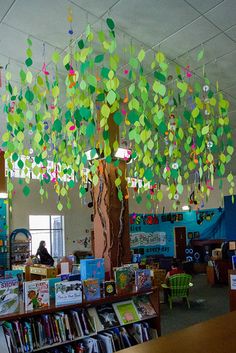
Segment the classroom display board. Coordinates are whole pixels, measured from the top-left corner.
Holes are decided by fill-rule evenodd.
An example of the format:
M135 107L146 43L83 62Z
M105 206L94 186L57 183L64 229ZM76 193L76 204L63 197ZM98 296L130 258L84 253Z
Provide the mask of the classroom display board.
M223 208L215 208L213 209L207 209L199 211L194 211L157 214L130 214L129 222L130 226L131 248L135 253L139 253L144 256L161 255L170 256L174 256L174 241L175 227L186 227L186 245L193 239L225 239L225 213Z

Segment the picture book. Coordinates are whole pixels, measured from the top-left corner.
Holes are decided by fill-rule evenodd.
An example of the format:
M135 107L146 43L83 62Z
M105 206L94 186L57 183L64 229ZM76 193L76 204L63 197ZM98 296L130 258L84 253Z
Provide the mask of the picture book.
M100 291L100 287L99 280L97 279L86 279L88 280L84 280L83 283L84 297L86 301L92 301L100 298L101 296Z
M58 305L63 305L77 303L81 303L82 301L82 293L81 282L79 281L61 281L63 282L55 283L55 304Z
M103 284L103 288L105 296L112 296L116 294L116 285L115 281L105 281Z
M144 296L138 296L133 298L134 303L136 307L141 319L147 319L152 316L156 315L156 313L152 305L149 300L148 296Z
M50 300L53 299L51 300L55 300L55 283L57 283L61 282L61 278L60 277L56 277L54 278L48 278L49 284L49 288Z
M6 280L8 278L17 278L19 282L21 282L22 284L23 280L23 270L20 270L16 269L14 270L6 270L5 272L5 276Z
M135 284L137 291L145 289L149 289L152 287L151 270L149 269L139 269L135 271Z
M107 329L115 326L119 326L120 324L120 323L115 312L113 307L112 304L103 304L105 305L98 306L96 307L97 313L102 325L103 325L104 329Z
M115 273L114 271L116 285L116 289L118 293L122 293L131 292L133 291L133 287L134 283L133 278L133 272L131 268L127 267L118 267L120 268L116 268Z
M129 301L125 301L117 303L112 304L117 316L119 321L120 321L120 324L127 324L139 321L140 319L138 312L132 300L127 300Z
M41 280L37 281L34 281L24 282L23 285L24 296L25 310L32 310L41 308L46 307L48 307L50 303L49 292L49 281L47 280Z
M70 274L68 273L64 273L60 275L61 281L66 281L64 280L68 281L69 279Z
M0 313L1 315L5 315L10 313L17 312L19 309L19 283L17 278L12 278L10 279L1 279L0 282Z
M81 279L82 281L88 279L93 278L97 278L99 281L100 284L103 280L104 282L105 274L104 259L102 258L99 259L81 259L80 262L80 267Z

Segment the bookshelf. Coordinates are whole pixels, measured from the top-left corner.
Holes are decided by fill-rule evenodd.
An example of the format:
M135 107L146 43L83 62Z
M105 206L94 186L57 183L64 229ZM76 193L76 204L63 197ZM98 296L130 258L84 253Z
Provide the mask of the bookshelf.
M11 233L10 238L10 255L11 267L15 265L21 265L25 263L27 258L31 255L31 235L30 233L27 229L21 228L17 229L16 229Z
M159 337L161 335L160 318L160 311L159 290L155 286L154 288L147 290L143 290L138 292L134 291L130 293L126 293L98 299L91 302L85 302L77 304L57 306L53 303L48 307L32 311L25 311L24 308L23 303L21 303L20 311L18 312L3 316L0 315L0 321L14 322L21 321L21 322L35 320L35 321L40 320L37 318L53 315L53 316L61 313L68 314L69 317L72 311L81 310L90 310L104 304L114 304L132 299L139 296L143 296L148 297L156 314L144 319L139 319L136 323L148 322L151 329L155 329ZM37 352L35 351L53 352L52 348L69 344L74 344L79 341L89 337L96 337L100 334L110 330L112 330L94 326L97 327L95 331L88 334L77 337L73 337L73 339L65 339L59 342L45 344L39 348L38 347L30 351ZM120 324L113 327L111 329L126 327L132 325L130 324ZM0 342L5 338L0 335ZM11 353L15 350L7 350Z

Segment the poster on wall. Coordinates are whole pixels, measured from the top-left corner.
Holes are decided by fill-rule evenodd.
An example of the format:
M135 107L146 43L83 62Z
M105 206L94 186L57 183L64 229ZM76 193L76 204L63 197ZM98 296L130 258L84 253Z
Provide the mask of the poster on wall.
M172 234L164 231L159 230L159 220L157 215L145 215L130 215L130 231L131 249L134 253L138 253L144 256L161 255L169 256L173 256L174 247Z

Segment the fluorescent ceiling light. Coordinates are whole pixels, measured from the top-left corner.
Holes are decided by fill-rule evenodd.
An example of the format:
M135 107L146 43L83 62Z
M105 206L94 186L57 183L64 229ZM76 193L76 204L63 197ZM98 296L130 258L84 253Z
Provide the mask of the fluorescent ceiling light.
M186 211L190 209L188 205L184 205L183 207L182 205L182 210Z

